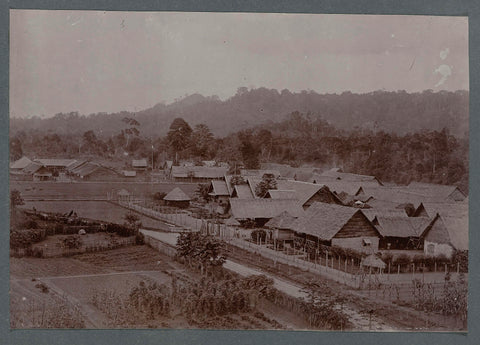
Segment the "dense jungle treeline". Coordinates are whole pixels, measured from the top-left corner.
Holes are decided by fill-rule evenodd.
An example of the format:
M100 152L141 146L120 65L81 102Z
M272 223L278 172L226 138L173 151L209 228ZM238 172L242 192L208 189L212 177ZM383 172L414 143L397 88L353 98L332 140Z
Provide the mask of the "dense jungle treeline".
M445 127L455 136L462 137L468 132L468 113L469 91L460 90L455 92L426 90L422 92L410 93L403 91L377 91L361 94L346 92L339 94L320 94L310 90L292 92L286 89L280 91L262 87L254 89L240 87L235 95L225 100L221 100L216 96L205 97L199 94L188 95L170 104L160 103L150 108L135 112L97 113L86 116L76 112L62 113L46 118L40 114L28 114L30 118L10 118L10 129L13 134L19 131L39 130L43 132L52 130L60 135L80 135L92 129L98 135L108 137L117 134L123 127L121 120L126 117L135 119L140 123L139 130L147 137L167 135L169 125L176 117L181 117L193 126L200 124L206 124L215 136L223 137L236 131L250 128L263 124L281 122L292 112L297 111L304 113L311 112L320 116L338 129L353 130L355 126L366 129L379 129L400 135L425 129L439 131Z
M459 138L450 134L447 128L440 130L423 130L402 135L375 129L355 128L351 130L338 129L317 114L293 112L280 122L260 125L221 137L215 137L207 125L199 123L192 128L183 118L173 119L166 136L148 137L141 132L139 121L126 117L120 121L122 129L116 134L106 137L99 131L89 130L80 135L59 134L54 131L43 132L39 130L19 131L10 136L10 159L15 160L25 155L31 158L50 157L66 158L115 159L147 158L151 163L152 153L156 164L166 159L186 159L195 161L208 160L227 161L234 167L259 168L261 163L267 162L289 164L295 167L308 165L321 168L342 167L343 171L376 176L383 181L407 185L411 180L444 184L458 184L464 191L468 191L468 136Z

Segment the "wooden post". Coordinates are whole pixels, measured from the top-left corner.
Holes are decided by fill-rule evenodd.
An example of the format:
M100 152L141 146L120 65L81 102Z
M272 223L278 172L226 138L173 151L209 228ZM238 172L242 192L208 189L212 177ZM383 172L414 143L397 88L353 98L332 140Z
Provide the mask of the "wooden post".
M457 262L457 274L459 274L459 262Z
M397 275L401 274L400 273L400 264L398 264L398 270Z
M436 274L437 270L437 264L435 260L434 265L434 271Z

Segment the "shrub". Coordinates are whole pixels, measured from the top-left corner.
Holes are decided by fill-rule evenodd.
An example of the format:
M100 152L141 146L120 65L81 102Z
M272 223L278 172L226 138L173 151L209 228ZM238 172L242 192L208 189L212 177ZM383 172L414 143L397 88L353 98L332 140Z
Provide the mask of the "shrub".
M135 238L135 242L137 245L141 245L145 244L145 241L143 233L139 232L140 233L137 233Z
M31 219L27 221L23 224L23 228L28 229L38 229L38 225L36 221Z
M12 249L17 248L26 248L30 247L34 243L42 241L46 236L46 231L39 229L30 229L28 230L18 230L10 232L10 246Z
M410 257L406 254L400 254L393 260L394 265L402 265L409 264L411 262Z
M77 235L72 235L67 237L63 240L63 244L66 248L71 249L77 249L81 247L82 242L79 236Z
M460 271L463 272L467 272L468 270L468 251L455 251L452 257L452 262L455 264L459 264Z

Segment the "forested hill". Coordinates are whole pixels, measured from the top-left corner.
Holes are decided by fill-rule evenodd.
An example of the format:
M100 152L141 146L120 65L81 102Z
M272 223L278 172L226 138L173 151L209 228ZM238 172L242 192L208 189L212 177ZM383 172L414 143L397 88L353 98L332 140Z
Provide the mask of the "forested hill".
M425 129L434 130L449 129L450 133L458 137L464 137L468 131L468 91L449 92L445 91L435 92L429 90L418 93L394 92L378 91L365 94L356 94L349 92L338 94L318 94L312 91L303 91L299 93L293 93L287 90L280 91L263 88L253 89L239 88L236 95L224 101L215 96L207 97L197 94L188 96L169 105L159 104L153 107L136 113L122 112L109 114L101 113L84 116L77 113L61 114L45 119L35 117L28 119L10 118L11 136L21 130L54 131L59 134L81 134L92 129L100 138L116 134L125 127L122 118L133 117L140 123L139 131L145 136L157 136L166 134L170 124L174 118L181 117L192 125L204 122L216 136L223 136L236 131L258 125L281 121L294 111L318 115L340 130L350 130L355 128L378 129L400 135Z

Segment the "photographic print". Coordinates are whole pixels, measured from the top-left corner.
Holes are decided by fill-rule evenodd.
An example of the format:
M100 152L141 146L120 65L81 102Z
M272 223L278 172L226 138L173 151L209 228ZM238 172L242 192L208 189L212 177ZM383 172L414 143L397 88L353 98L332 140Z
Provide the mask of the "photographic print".
M399 332L466 332L468 304L469 108L468 17L401 15L373 15L30 10L10 10L10 80L9 181L10 213L10 329L210 329Z

